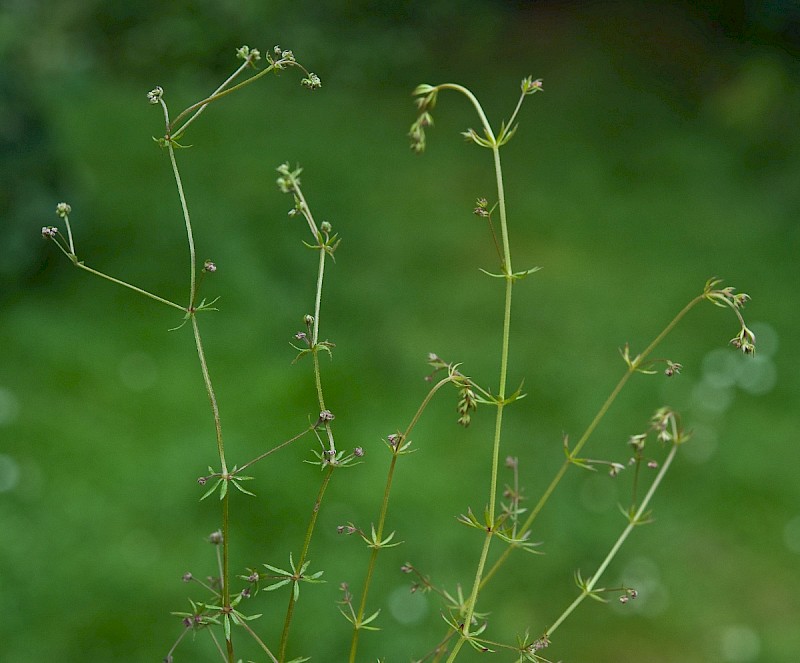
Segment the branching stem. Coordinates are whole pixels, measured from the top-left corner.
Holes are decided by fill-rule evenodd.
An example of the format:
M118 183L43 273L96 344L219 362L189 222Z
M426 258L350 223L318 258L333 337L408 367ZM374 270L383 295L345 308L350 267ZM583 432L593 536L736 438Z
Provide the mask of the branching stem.
M381 504L375 538L378 541L382 541L388 512L389 499L397 460L402 451L403 444L407 442L411 433L435 394L445 385L453 381L454 376L450 375L438 382L431 388L414 415L412 419L392 450L393 451ZM350 652L349 663L355 663L358 646L360 630L359 625L365 617L370 586L373 579L378 555L381 547L375 546L371 548L369 561L358 610L356 614Z
M593 575L586 583L580 595L575 599L546 631L546 635L550 637L571 613L582 603L585 598L591 594L597 583L623 544L635 527L641 523L651 500L673 461L679 445L674 443L658 473L639 507L633 516Z

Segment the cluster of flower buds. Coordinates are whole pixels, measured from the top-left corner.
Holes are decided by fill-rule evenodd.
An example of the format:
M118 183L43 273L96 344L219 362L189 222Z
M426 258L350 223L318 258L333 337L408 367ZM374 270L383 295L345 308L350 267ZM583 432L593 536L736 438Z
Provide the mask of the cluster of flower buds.
M162 87L157 86L147 93L147 99L150 104L157 104L161 101L164 91Z
M545 634L536 640L526 647L526 651L531 653L542 650L548 647L550 643L548 636Z
M319 76L312 72L302 79L300 84L310 90L315 90L321 88L322 84Z
M488 209L488 200L485 198L479 198L476 202L476 206L473 212L476 216L483 217L487 217L491 214Z
M740 350L745 354L751 355L755 353L755 335L747 326L743 325L740 331L730 342L735 348Z
M458 422L461 426L468 427L471 422L471 411L477 410L477 398L468 381L464 381L464 385L459 388L459 399L457 409L459 415Z
M680 436L677 413L667 407L658 409L651 419L651 427L657 434L657 439L662 442L669 442Z
M533 79L530 75L521 81L521 90L523 94L530 95L534 94L543 90L543 83L542 79Z
M413 94L419 113L417 120L413 123L409 131L408 135L411 140L411 149L417 153L424 152L426 145L425 127L433 126L433 119L429 111L435 107L438 91L439 89L427 84L422 84L415 89Z
M283 163L276 169L280 176L277 178L276 182L280 191L284 193L293 193L300 184L299 174L303 171L299 166L293 170L290 168L288 163Z
M236 49L236 57L245 61L251 66L255 66L253 64L261 59L261 55L259 49L251 49L246 44Z

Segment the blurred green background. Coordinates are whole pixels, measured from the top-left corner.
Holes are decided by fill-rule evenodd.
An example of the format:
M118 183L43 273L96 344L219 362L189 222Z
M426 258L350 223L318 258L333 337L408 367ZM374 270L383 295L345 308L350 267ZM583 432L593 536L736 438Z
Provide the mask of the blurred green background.
M187 570L202 578L214 571L213 549L204 539L219 526L217 504L201 502L195 478L216 462L213 428L189 329L167 332L179 322L171 310L78 271L39 232L61 199L70 202L79 256L89 265L180 302L186 296L188 271L183 225L166 155L150 139L162 130L160 111L146 103L145 92L161 84L173 114L212 90L236 66L235 47L288 48L324 81L319 93L302 91L295 71L267 79L210 109L185 137L195 147L178 153L200 253L220 266L202 294L221 297L219 312L201 318L231 462L241 463L298 431L316 412L310 362L292 365L291 339L312 307L316 256L302 247L304 224L285 216L292 202L274 187L275 167L285 160L303 165L305 192L318 220L328 219L343 240L325 284L321 335L337 344L323 376L340 446L365 448L365 463L333 477L311 554L313 569L324 569L328 583L303 589L291 649L319 661L343 661L350 633L335 606L343 580L359 591L368 554L361 544L334 531L350 519L366 529L376 517L388 458L380 438L405 426L426 392L426 353L434 350L492 389L496 383L502 292L478 267L496 270L490 236L471 211L477 196L495 197L490 153L464 143L458 132L478 123L464 98L441 94L426 156L413 156L404 135L416 115L409 93L417 83L461 82L477 93L494 123L510 115L523 76L543 77L545 92L525 102L519 131L503 152L515 268L544 267L516 289L510 381L524 380L528 398L508 409L504 453L518 456L527 497L536 498L562 460L562 433L577 439L624 369L617 350L626 342L639 351L714 274L754 297L745 312L760 342L757 357L746 361L725 345L738 329L733 315L705 304L690 315L657 353L685 364L680 377L641 376L632 381L585 451L590 457L625 460L627 436L642 431L657 406L673 405L695 433L654 502L656 524L637 531L608 571L607 582L638 586L642 597L628 606L584 604L557 633L547 657L567 661L795 662L800 656L800 454L797 447L798 363L794 348L800 241L800 13L796 2L507 2L435 0L398 2L30 2L4 2L0 22L0 169L0 604L0 659L7 661L160 661L182 629L173 612L205 596L179 580ZM409 560L448 590L471 583L481 539L453 518L485 504L492 412L480 411L466 432L455 425L455 393L437 397L413 436L418 451L399 466L389 525L405 543L382 554L372 607L381 609L382 633L364 635L360 661L407 661L423 655L444 632L435 596L410 595L399 565ZM527 628L540 634L574 597L573 571L592 572L624 525L615 506L629 495L629 477L571 471L537 524L544 556L516 556L484 594L493 638L509 641ZM232 568L285 564L299 548L320 478L303 441L256 467L255 498L233 499ZM276 644L286 595L260 594L247 609L265 614L254 626L269 644ZM218 661L203 633L177 650L176 661ZM265 660L242 643L241 657Z

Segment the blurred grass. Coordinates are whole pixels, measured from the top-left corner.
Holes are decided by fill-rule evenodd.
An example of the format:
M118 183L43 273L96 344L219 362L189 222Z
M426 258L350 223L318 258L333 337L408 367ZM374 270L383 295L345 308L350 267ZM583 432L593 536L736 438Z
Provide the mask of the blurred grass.
M624 443L664 401L680 409L696 436L655 500L656 525L639 530L609 571L608 583L641 578L651 597L624 610L585 605L557 634L551 658L598 661L794 661L800 652L798 555L797 406L800 389L792 345L797 279L800 143L797 61L768 46L743 45L705 34L678 5L652 10L551 6L515 12L475 2L439 44L429 25L416 33L408 17L378 20L367 41L345 20L323 39L320 13L286 27L297 56L324 78L320 94L304 94L289 71L209 110L186 139L195 147L179 153L201 257L212 257L221 269L204 286L206 296L222 295L219 311L200 320L232 460L240 463L298 431L315 411L309 364L292 365L291 337L312 305L315 257L300 244L304 231L284 214L292 204L274 189L274 167L286 160L304 166L304 188L316 216L331 221L344 240L327 278L321 333L338 345L323 374L341 446L366 448L365 464L334 479L310 559L326 571L327 585L304 588L293 643L320 662L344 660L348 634L334 606L340 581L361 584L366 554L358 542L335 535L335 525L352 520L366 528L375 516L387 459L379 438L405 425L425 393L425 352L436 351L488 386L496 382L501 292L476 269L495 267L486 228L470 214L476 196L492 197L489 155L462 142L457 132L477 123L463 99L442 94L424 158L411 156L403 134L414 117L409 92L417 82L453 79L472 87L495 121L509 114L523 75L542 76L546 92L527 101L519 131L504 153L515 268L545 267L516 290L511 381L524 380L529 397L508 410L506 450L519 456L527 495L535 497L561 461L561 433L577 438L621 373L620 345L641 349L712 274L754 296L747 315L776 339L759 356L777 376L773 387L752 394L712 372L715 354L737 330L731 315L708 306L693 313L661 350L686 368L675 380L641 377L627 390L586 451L597 457L624 457ZM215 458L213 431L188 329L166 332L178 322L170 311L72 269L49 245L17 240L4 246L17 268L0 293L0 452L2 459L0 598L9 609L0 629L4 660L149 661L163 656L181 628L167 613L188 608L181 573L212 574L214 559L204 537L218 527L215 505L201 502L195 480ZM151 144L161 121L143 95L155 82L164 85L173 114L215 86L217 79L179 58L174 66L153 56L128 79L88 69L31 83L47 137L40 167L54 186L54 197L3 226L9 237L36 236L58 200L69 200L80 256L90 265L179 301L185 296L186 249L166 156ZM363 638L363 661L394 651L389 661L420 654L442 634L437 603L428 599L424 621L402 624L407 579L396 570L409 560L448 588L471 580L479 542L453 516L483 505L491 418L485 411L466 432L455 427L453 394L437 399L413 437L420 450L400 466L390 526L406 544L383 555L374 606L383 608L384 632ZM546 556L515 559L485 598L498 639L544 628L574 596L572 572L596 566L622 526L615 503L626 498L622 484L573 472L536 525ZM255 471L257 500L235 499L234 568L283 563L301 539L319 480L303 441ZM262 632L273 642L284 596L258 601ZM214 661L201 637L176 660ZM389 76L378 65L400 36L416 35L408 52L387 56ZM484 33L466 19L485 18Z

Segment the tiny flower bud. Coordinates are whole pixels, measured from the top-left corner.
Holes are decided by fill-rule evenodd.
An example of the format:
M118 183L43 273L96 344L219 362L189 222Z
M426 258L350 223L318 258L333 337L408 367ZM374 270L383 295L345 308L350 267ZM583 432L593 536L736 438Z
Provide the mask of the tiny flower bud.
M626 595L624 595L619 597L619 600L621 604L625 604L631 599Z
M739 293L734 295L733 296L733 303L736 308L743 308L746 302L750 300L750 296L745 293Z
M357 457L363 457L365 452L364 451L362 447L356 447L353 452L353 455Z
M53 238L57 235L58 231L57 227L51 226L47 226L41 228L42 237L47 238Z
M68 203L64 202L59 202L56 207L56 213L59 217L63 218L67 216L67 215L71 213L71 207Z
M651 469L655 469L658 467L658 463L656 461L652 460L647 463L647 467Z
M323 221L320 225L320 230L324 233L330 233L332 229L332 228L331 224L327 221Z
M190 572L186 572L182 577L182 581L186 583L186 582L190 582L193 578L193 576Z
M335 416L331 411L327 410L322 410L319 415L319 420L323 422L328 422L334 420Z
M314 321L314 317L312 315L306 314L303 319L305 324L309 326L313 325Z
M413 568L411 564L410 563L406 563L402 565L400 569L401 571L402 572L407 574L412 572Z
M630 437L628 443L632 447L637 451L642 451L644 448L647 435L645 434L638 434Z
M522 80L521 86L522 92L527 95L534 94L534 93L542 90L542 80L540 79L533 80L531 76L529 76Z
M210 260L206 260L204 263L204 271L208 272L213 273L217 271L217 267L215 263L214 262Z
M147 99L150 104L158 104L163 96L163 88L157 85L154 89L147 93Z
M616 462L612 462L610 468L609 473L611 477L616 477L619 473L621 471L625 469L625 466L621 464Z
M241 592L241 597L244 598L248 598L251 596L251 592L250 588L244 588Z
M202 486L206 484L207 480L207 477L203 476L197 478L197 480L198 484Z
M306 77L301 80L301 84L309 90L313 90L321 88L322 84L320 79L315 73L310 73L308 77ZM286 57L286 53L291 53L290 51L282 53L282 57L288 59Z
M223 541L223 536L221 530L216 530L218 531L213 532L209 535L208 540L211 544L216 545L220 545Z

